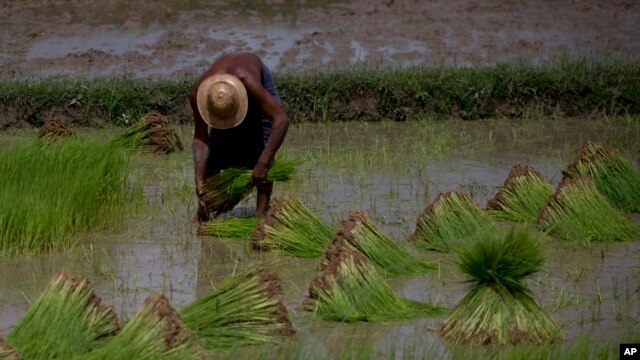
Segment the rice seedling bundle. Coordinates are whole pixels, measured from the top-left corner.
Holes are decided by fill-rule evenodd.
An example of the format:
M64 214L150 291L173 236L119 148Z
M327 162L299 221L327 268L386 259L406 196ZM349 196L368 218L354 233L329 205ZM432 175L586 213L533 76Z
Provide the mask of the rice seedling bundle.
M206 350L211 351L217 349L250 344L278 343L291 338L295 332L290 321L287 310L282 300L282 289L278 277L271 271L264 269L253 269L243 273L234 275L225 280L219 287L203 297L193 302L180 312L185 326L193 332L199 342Z
M5 343L3 339L0 336L0 359L5 360L19 360L19 355L16 349L9 345Z
M327 320L346 322L364 321L369 322L408 319L434 316L443 313L445 309L432 305L404 298L397 295L370 261L361 254L342 245L344 241L339 240L333 242L327 249L324 257L321 261L319 272L309 285L309 296L305 301L304 306L306 310L313 311L315 315ZM337 237L343 236L338 232Z
M412 275L424 274L437 269L437 265L419 257L415 254L408 251L397 244L379 229L369 218L366 214L361 211L352 211L346 219L341 222L339 231L342 236L334 238L344 241L343 245L351 248L361 253L386 275Z
M94 293L92 283L68 272L61 272L54 277L40 296L30 307L24 317L21 318L6 338L6 342L18 350L22 359L66 359L76 354L89 352L103 339L117 332L119 328L117 317L112 308L102 304L100 300Z
M572 179L568 178L562 180L554 194L540 211L537 222L539 228L561 239L585 243L592 241L634 240L640 239L640 230L636 227L617 209L613 207L594 185L592 180L586 177Z
M450 191L438 195L417 218L416 229L410 240L418 246L442 252L453 252L470 243L480 233L499 234L501 230L498 224L476 204L467 194L456 191Z
M68 248L75 244L75 234L85 231L99 229L115 222L123 216L123 208L132 193L128 183L130 155L120 147L113 144L73 137L51 142L45 142L37 140L14 144L9 147L0 149L0 220L0 256L24 254L28 255Z
M45 120L42 127L38 131L37 136L40 138L54 139L67 137L75 134L76 133L72 130L64 119L60 117L50 117Z
M209 178L205 181L203 199L209 212L215 216L231 210L250 193L254 185L251 182L252 169L242 168L228 168ZM292 162L276 161L270 166L267 178L269 182L285 181L289 181L294 174L296 165Z
M180 137L180 133L178 129L170 123L167 117L155 111L151 111L143 116L142 118L131 126L121 135L120 140L128 146L135 149L144 148L148 149L152 153L166 154L182 150L184 148Z
M308 258L316 258L322 256L325 248L330 242L335 232L332 228L309 211L296 197L286 192L272 201L267 215L254 230L252 238L252 245L254 249L264 251L277 251L284 255Z
M626 212L640 212L640 173L632 168L628 160L624 158L614 149L610 148L591 142L587 142L576 150L576 160L570 165L564 173L565 177L572 178L583 176L588 176L593 180L598 190L610 201L612 205Z
M260 222L260 219L253 217L248 218L239 218L217 219L201 224L198 229L198 235L211 236L230 239L246 239L251 238L253 232Z
M534 223L537 218L539 211L553 194L555 190L551 184L542 177L540 173L531 167L524 165L516 164L510 171L507 178L495 196L489 200L486 207L489 211L490 215L510 221Z
M538 271L544 260L541 249L541 240L527 228L511 230L500 236L485 234L481 240L463 249L459 254L458 267L467 275L470 286L469 291L452 312L439 329L440 334L449 341L459 344L475 343L484 345L489 344L545 343L561 338L561 330L554 320L544 311L534 298L524 282L526 277Z
M204 357L204 351L195 341L192 333L184 328L178 314L163 294L159 293L148 296L143 306L130 321L129 320L118 334L104 342L95 351L75 357L77 359L90 360L105 359L131 360L158 359L200 359Z

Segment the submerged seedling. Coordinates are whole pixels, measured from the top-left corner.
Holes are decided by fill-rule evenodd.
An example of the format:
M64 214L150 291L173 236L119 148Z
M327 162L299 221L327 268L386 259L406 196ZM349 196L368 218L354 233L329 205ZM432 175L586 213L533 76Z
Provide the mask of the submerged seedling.
M554 320L545 312L533 297L529 288L524 284L524 279L538 271L544 260L541 248L541 240L528 228L511 229L503 236L489 235L485 234L479 241L463 249L459 254L458 265L461 271L467 275L470 288L467 294L456 307L440 328L440 334L449 341L460 344L474 343L484 345L491 344L546 343L561 338L561 330Z
M554 194L540 211L537 221L537 226L544 231L561 239L585 244L592 241L636 240L640 238L640 230L631 223L626 217L610 204L607 200L596 188L592 181L588 178L583 177L574 179L566 178L559 184Z
M614 149L591 142L587 142L576 150L576 158L574 162L570 164L564 174L566 178L574 179L583 176L591 178L596 187L610 202L614 206L626 212L640 212L640 173L632 168L631 164L618 152Z
M417 218L416 229L410 240L420 247L443 252L455 252L472 242L479 234L499 234L501 230L498 224L476 204L467 194L456 191L450 191L438 195Z
M311 258L321 257L325 248L330 242L335 232L332 228L311 212L293 195L286 192L272 201L267 215L254 230L252 240L252 248L263 251L276 251L284 255Z
M546 203L553 194L554 190L553 186L541 176L539 172L529 166L517 164L510 171L506 180L494 197L488 201L486 207L490 215L511 221L533 223L536 221L539 211Z

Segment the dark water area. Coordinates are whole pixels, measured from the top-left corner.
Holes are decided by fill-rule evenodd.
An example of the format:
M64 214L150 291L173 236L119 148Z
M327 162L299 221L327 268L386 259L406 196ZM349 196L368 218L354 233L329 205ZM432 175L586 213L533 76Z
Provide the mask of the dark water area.
M633 118L590 120L491 120L480 122L406 122L306 124L293 126L280 153L281 158L302 161L296 177L292 182L275 184L274 196L287 192L293 193L309 210L334 227L353 210L364 210L380 229L406 248L413 247L404 241L414 230L417 216L438 193L456 189L468 193L481 208L503 182L512 166L518 163L531 165L556 187L561 178L561 172L573 159L573 151L587 139L618 148L638 170L640 157L640 122ZM300 308L316 270L317 260L286 257L252 251L248 240L220 239L196 235L196 225L189 222L195 211L190 140L192 129L185 126L182 130L187 150L167 156L139 155L134 159L132 178L142 183L144 202L130 219L115 228L80 236L78 246L69 252L41 255L31 258L8 258L0 262L0 335L6 335L59 269L67 268L93 281L98 295L124 319L131 317L149 294L162 290L178 310L205 293L229 275L256 264L266 265L274 269L283 282L287 305L302 344L322 352L338 356L350 344L366 343L381 351L407 348L445 353L447 348L435 330L444 318L425 319L381 324L340 324L318 320ZM535 297L562 326L569 344L583 336L591 336L602 344L617 344L628 335L640 332L640 242L602 244L594 243L588 248L550 238L543 248L547 259L540 272L527 281ZM454 307L465 293L464 276L455 268L453 255L413 249L425 257L440 262L440 271L424 276L393 279L389 281L397 293L408 298ZM0 134L0 143L30 136L26 130L16 130L10 134ZM234 209L235 216L253 212L253 198ZM83 136L102 136L111 130L84 129ZM640 227L640 215L629 216Z

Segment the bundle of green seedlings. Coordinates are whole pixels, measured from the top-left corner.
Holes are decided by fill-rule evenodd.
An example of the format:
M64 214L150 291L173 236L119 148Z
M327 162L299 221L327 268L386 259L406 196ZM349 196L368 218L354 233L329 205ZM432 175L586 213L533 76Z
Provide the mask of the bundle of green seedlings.
M19 360L20 357L19 354L15 348L5 343L2 337L0 337L0 359L3 360Z
M576 150L576 158L574 162L570 164L564 174L565 178L574 178L586 176L591 178L600 192L610 201L613 206L620 209L625 212L640 212L640 173L632 168L628 160L626 159L614 149L590 142L587 142Z
M134 193L128 182L130 154L119 146L101 141L71 137L52 142L36 140L15 143L8 147L0 148L0 220L0 256L6 256L23 254L32 255L44 252L70 248L77 240L74 235L81 232L100 229L108 225L115 224L123 215L127 200L134 201Z
M117 317L112 308L102 304L100 300L94 293L93 286L89 281L68 272L61 272L52 279L45 290L40 296L30 307L25 316L21 318L6 338L6 343L14 347L19 352L22 359L67 359L75 355L89 352L102 340L116 333L120 328Z
M108 359L128 360L159 359L191 359L195 360L204 358L205 354L204 349L196 342L192 333L184 328L180 317L168 300L163 294L158 293L149 296L145 301L142 307L131 320L127 322L119 333L101 344L94 351L76 356L75 359L91 360Z
M324 253L324 249L330 243L335 232L332 228L311 212L293 195L289 193L284 193L272 201L267 215L253 231L252 240L252 247L257 250L264 251L276 251L284 255L308 258L318 258Z
M603 195L599 192L591 179L587 177L579 178L566 178L562 180L554 194L540 211L536 224L542 230L561 239L578 242L585 244L591 241L635 240L640 239L640 230L617 209L612 206Z
M122 142L125 146L135 149L148 149L151 153L166 154L178 151L183 150L183 146L178 128L172 125L169 121L167 117L156 111L151 111L143 116L142 118L131 126L122 134L118 140Z
M250 193L254 185L251 182L252 169L242 168L228 168L209 178L205 181L202 200L206 203L207 209L214 217L231 210ZM289 181L292 177L295 171L296 166L293 162L277 161L272 163L268 170L267 181L272 182L285 181Z
M353 211L340 224L340 232L341 236L336 236L332 241L342 241L344 246L357 251L363 255L375 265L384 275L416 275L423 274L436 270L438 265L421 258L398 245L378 228L363 211Z
M215 219L207 222L200 225L197 232L198 235L211 236L230 239L247 239L251 237L254 230L260 223L260 219L253 217L247 218L239 218Z
M279 278L272 271L265 269L256 268L229 277L216 289L189 305L180 312L185 326L193 332L197 340L207 351L214 352L218 349L252 344L279 343L291 338L295 333L282 298L283 293Z
M546 203L555 191L552 185L542 177L540 173L531 167L524 165L516 164L510 171L506 180L494 197L488 201L486 207L490 215L507 220L518 222L534 223L540 210Z
M542 344L561 338L561 330L554 320L545 312L533 297L530 289L525 285L524 278L538 271L544 260L539 235L524 227L510 230L499 236L484 234L480 240L472 245L464 248L459 254L458 266L462 272L466 274L470 287L469 291L441 326L439 330L441 335L449 341L459 344L504 344L531 343Z
M74 135L75 133L69 126L64 118L57 116L45 119L42 127L38 131L37 135L39 138L54 139L62 138Z
M322 319L344 322L352 322L363 321L370 322L407 319L436 316L443 313L445 309L437 306L400 297L393 290L371 262L361 254L343 245L346 243L345 234L339 230L332 244L328 246L319 267L319 272L311 282L309 288L309 295L303 304L305 309L313 312Z
M450 191L438 195L417 218L416 230L410 238L417 246L442 252L454 252L467 245L481 233L498 234L502 231L497 223L475 203L467 194L456 191Z

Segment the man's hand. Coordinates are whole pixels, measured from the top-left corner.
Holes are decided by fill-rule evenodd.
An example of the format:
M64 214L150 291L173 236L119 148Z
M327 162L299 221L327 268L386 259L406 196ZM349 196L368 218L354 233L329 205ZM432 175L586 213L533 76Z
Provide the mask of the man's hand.
M199 197L198 202L197 221L200 222L205 222L209 220L209 213L206 205L203 199Z
M257 185L262 183L266 181L268 173L268 167L263 164L260 163L256 164L252 172L251 180L251 184L253 185Z

